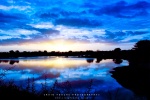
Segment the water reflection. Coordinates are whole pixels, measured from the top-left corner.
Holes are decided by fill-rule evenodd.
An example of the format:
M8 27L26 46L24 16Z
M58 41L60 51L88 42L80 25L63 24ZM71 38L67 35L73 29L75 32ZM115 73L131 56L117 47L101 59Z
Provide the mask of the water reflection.
M91 59L93 58L90 58L86 59L87 63L93 63L94 59L95 58Z
M116 79L118 83L122 85L124 87L133 91L136 95L144 97L146 97L150 100L150 94L149 96L150 90L149 92L150 88L150 58L142 59L138 59L139 58L135 59L129 59L129 66L119 67L114 68L114 71L110 72L112 73L112 77Z
M115 64L112 59L108 59L102 60L102 59L76 58L71 58L51 57L42 57L44 58L38 57L34 57L36 58L20 58L19 61L13 60L9 60L8 63L0 63L0 70L2 70L15 65L15 67L11 70L8 71L6 75L6 80L14 79L17 85L18 84L26 85L27 83L28 77L31 78L33 78L34 77L36 85L36 89L38 89L41 87L41 83L45 82L45 76L47 76L47 82L50 86L51 85L55 82L56 78L60 83L65 82L68 80L69 80L74 88L80 90L81 92L85 91L86 88L91 78L92 80L93 78L93 88L97 89L97 91L101 94L103 94L109 90L114 91L119 87L125 90L122 86L111 77L109 71L113 70L115 67L124 66L128 66L128 61L124 60L121 61L123 62L119 64ZM101 99L103 98L107 98L105 97L101 97ZM11 65L9 64L11 62Z
M19 63L19 60L0 60L0 63L9 63L11 65L16 64L14 63Z
M100 63L100 61L104 60L101 58L97 58L96 63Z
M113 59L113 62L116 64L120 64L124 61L121 59Z

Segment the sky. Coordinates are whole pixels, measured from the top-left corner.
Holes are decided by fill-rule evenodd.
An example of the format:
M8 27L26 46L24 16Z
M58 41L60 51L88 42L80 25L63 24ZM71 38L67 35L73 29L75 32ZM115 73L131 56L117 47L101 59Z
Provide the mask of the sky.
M40 50L55 51L67 51L71 50L74 51L95 50L93 51L100 50L113 50L118 47L124 50L128 50L132 48L137 41L141 40L150 39L150 0L123 0L125 1L117 0L1 0L0 5L0 52L3 52L11 50L28 51L36 51Z

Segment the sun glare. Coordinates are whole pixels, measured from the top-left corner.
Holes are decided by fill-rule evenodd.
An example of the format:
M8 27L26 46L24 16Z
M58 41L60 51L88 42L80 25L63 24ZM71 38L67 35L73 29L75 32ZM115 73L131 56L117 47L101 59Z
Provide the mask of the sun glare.
M87 66L88 64L85 60L81 59L83 60L75 59L69 59L68 61L68 59L56 57L57 58L52 58L44 60L31 60L23 61L25 60L19 61L19 65L22 66L26 67L24 68L28 67L35 68L35 66L45 68L59 68L57 69L61 68L59 69L66 68L71 68L79 66L77 65L79 64L83 66Z

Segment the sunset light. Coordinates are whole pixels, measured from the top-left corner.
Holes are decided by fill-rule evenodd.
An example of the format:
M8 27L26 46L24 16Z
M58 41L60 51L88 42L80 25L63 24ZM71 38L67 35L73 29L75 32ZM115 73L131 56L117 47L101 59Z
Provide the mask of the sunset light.
M47 99L54 100L83 100L140 100L150 100L150 24L150 0L0 0L0 98L11 100L12 99L23 99L43 100Z

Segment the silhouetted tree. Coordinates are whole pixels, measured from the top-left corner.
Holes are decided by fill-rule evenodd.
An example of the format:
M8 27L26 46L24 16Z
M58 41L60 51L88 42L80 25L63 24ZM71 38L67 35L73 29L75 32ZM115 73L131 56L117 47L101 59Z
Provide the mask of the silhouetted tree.
M23 51L23 53L27 53L27 51Z
M69 53L72 53L72 51L69 51Z
M122 50L119 48L116 48L113 50L117 52L120 51Z
M150 51L150 40L140 40L142 41L138 41L134 46L135 47L131 49L133 50L144 51Z
M44 49L44 53L47 53L46 49L45 51Z
M14 53L14 51L12 50L10 50L9 53Z
M20 53L19 50L14 51L17 53Z

